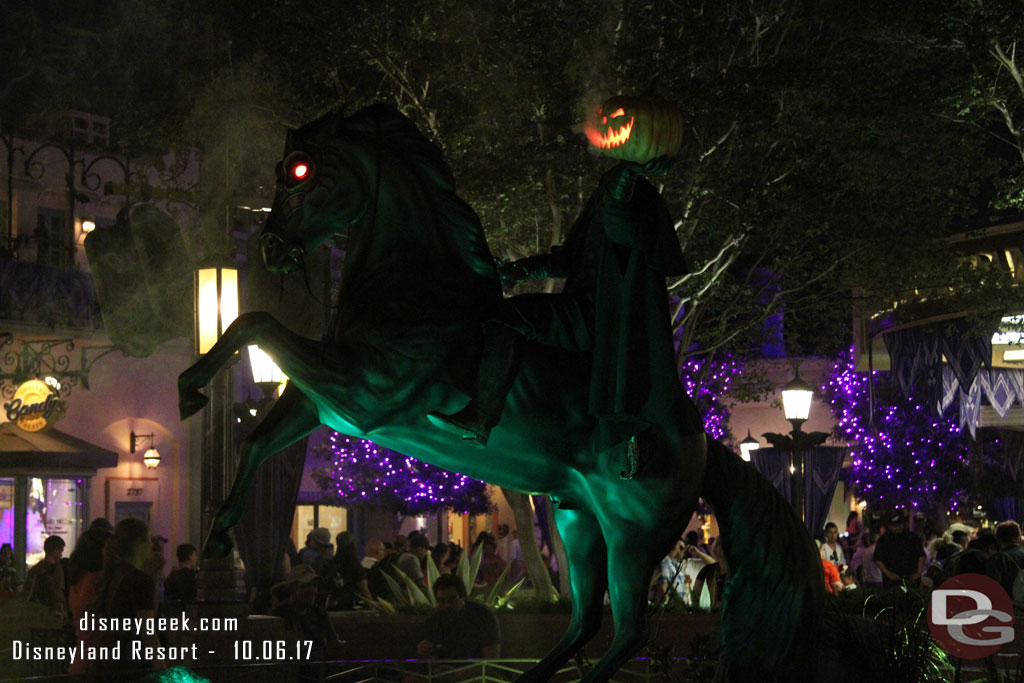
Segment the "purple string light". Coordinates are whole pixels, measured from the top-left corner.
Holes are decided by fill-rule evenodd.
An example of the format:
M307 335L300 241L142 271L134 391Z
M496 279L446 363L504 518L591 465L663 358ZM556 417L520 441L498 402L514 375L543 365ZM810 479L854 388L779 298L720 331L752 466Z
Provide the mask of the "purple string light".
M442 469L378 446L369 441L332 432L330 439L331 464L326 484L340 500L342 505L367 505L379 507L410 515L420 514L445 508L464 514L480 514L490 509L485 483Z
M966 500L966 492L961 485L967 478L969 440L954 420L929 416L913 396L903 397L895 388L887 372L874 371L877 396L874 426L869 417L868 376L854 370L853 349L833 366L824 392L831 404L838 434L850 444L852 465L850 480L861 498L884 507L910 507L932 511L940 503L949 508Z
M730 353L725 355L709 359L705 357L691 357L684 362L680 375L684 389L694 402L704 418L705 429L714 439L720 439L726 436L728 432L729 410L718 398L728 393L734 380L743 374L744 362L735 358Z

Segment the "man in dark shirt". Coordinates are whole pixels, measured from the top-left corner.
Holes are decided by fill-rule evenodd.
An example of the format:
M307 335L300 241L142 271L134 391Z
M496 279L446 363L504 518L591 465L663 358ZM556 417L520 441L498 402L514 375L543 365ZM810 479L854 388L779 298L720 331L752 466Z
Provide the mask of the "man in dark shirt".
M1021 546L1021 540L1022 536L1020 527L1016 521L1005 521L996 525L995 530L995 535L999 545L1001 552L1009 556L1020 568L1024 568L1024 547Z
M439 608L426 621L424 629L424 639L417 644L417 655L422 658L453 659L494 659L500 657L500 631L496 615L491 609L479 603L468 600L465 585L459 577L451 574L441 574L434 583L433 590Z
M196 567L197 553L195 546L188 544L180 544L176 550L178 565L167 577L164 581L164 599L170 601L194 602L196 598L197 586L197 571Z
M873 558L875 563L883 572L883 589L900 585L905 581L912 583L919 581L923 572L925 557L922 541L918 535L906 529L905 523L901 514L895 514L890 518L886 532L878 540Z
M63 538L52 534L44 542L44 558L30 569L27 574L25 588L29 601L44 605L53 611L64 613L67 609L65 594L65 577L60 562L66 544Z

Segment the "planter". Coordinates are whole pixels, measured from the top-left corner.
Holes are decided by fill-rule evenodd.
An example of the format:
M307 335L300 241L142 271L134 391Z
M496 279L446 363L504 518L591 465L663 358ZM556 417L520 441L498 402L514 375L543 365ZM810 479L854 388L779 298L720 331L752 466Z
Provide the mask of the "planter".
M426 615L386 615L359 611L331 613L332 623L340 639L345 641L343 656L349 660L407 659L415 657L415 646L424 636L423 627ZM568 625L569 614L526 614L503 611L498 613L502 639L501 657L515 659L536 659L542 657L560 640ZM652 644L660 649L668 648L672 657L700 656L707 653L694 651L695 640L701 637L710 637L712 645L717 644L719 615L715 614L668 614L655 616L651 621ZM605 614L601 631L585 646L584 653L591 659L601 658L614 636L611 615Z

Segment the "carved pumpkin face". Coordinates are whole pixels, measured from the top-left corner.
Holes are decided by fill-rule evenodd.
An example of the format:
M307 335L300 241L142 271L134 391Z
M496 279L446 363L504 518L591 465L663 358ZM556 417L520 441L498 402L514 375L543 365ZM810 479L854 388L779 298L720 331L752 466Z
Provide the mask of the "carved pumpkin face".
M613 158L642 163L661 156L671 156L677 154L683 138L683 123L681 111L673 104L661 99L620 95L611 98L598 108L595 113L584 122L584 131L589 142L604 155Z

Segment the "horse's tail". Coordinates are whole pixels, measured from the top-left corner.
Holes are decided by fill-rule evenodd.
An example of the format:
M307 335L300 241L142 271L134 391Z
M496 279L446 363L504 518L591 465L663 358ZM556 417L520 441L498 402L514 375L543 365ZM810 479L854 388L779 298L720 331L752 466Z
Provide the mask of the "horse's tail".
M721 633L723 650L722 661L729 681L807 681L815 661L815 638L820 632L824 599L824 579L822 565L813 541L792 507L756 469L720 443L708 437L708 462L701 496L715 509L728 570L724 593Z

